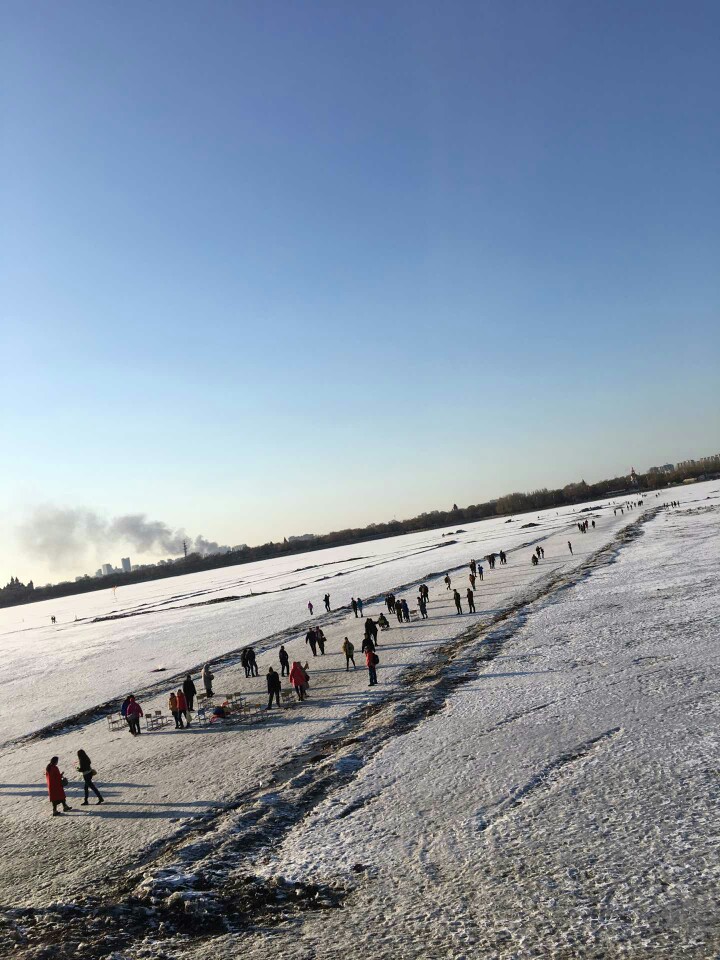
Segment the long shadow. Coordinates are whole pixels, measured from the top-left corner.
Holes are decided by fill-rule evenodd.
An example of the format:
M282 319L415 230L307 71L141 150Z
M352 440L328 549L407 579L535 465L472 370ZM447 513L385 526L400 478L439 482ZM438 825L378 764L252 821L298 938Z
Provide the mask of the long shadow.
M560 673L564 671L552 670L539 670L537 671L522 671L486 674L481 675L476 679L479 681L486 681L504 678L520 677L527 676Z

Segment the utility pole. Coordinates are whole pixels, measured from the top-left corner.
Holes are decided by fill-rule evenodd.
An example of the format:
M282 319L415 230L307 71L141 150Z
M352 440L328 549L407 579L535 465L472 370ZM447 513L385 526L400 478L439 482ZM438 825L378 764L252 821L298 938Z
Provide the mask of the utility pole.
M187 557L187 542L184 538L183 543L183 548L185 560Z

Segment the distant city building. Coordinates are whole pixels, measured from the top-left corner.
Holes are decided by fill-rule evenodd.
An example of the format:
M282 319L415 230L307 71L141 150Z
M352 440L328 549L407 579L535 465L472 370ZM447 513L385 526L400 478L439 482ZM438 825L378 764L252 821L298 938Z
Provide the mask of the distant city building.
M122 571L126 573L130 573L132 568L131 563L130 558L122 558L121 563Z
M678 469L682 469L694 466L697 462L693 459L689 459L684 461L678 462L677 467Z
M107 576L113 574L113 569L112 564L106 563L101 566L101 572L100 570L102 576Z
M102 568L99 568L95 573L95 577L100 577L103 575Z
M307 542L315 539L315 535L311 534L303 534L305 535L291 536L287 538L289 544L290 543Z

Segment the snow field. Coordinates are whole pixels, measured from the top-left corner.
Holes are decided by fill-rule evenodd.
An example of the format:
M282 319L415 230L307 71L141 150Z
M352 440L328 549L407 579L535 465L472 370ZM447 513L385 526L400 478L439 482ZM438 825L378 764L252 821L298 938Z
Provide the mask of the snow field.
M333 608L348 607L351 596L370 598L402 584L420 582L428 576L467 565L470 559L503 548L511 554L522 551L520 546L566 528L577 547L581 538L573 522L587 515L566 508L515 517L510 524L502 517L465 526L464 533L432 531L133 585L38 603L0 609L0 741L10 740L134 691L146 692L162 676L152 671L163 668L167 678L249 643L260 644L295 625L299 632L307 616L306 601L313 600L316 616L323 611L322 596L329 591ZM597 539L615 528L616 519L608 509L603 510L603 534L587 534ZM231 596L242 599L192 607ZM627 522L637 516L635 511L616 518ZM557 552L560 559L567 548L560 539ZM51 614L59 620L55 627L49 623ZM526 522L537 526L521 529Z
M300 929L278 931L272 949L282 949L295 937L301 956L332 957L342 942L345 956L452 957L715 957L720 943L717 902L720 873L720 821L717 817L720 695L717 685L720 552L720 508L709 512L658 518L608 566L598 568L586 580L535 605L526 622L487 668L450 698L444 710L384 747L349 785L321 804L261 867L268 878L279 874L299 882L341 883L355 890L343 910L308 914ZM258 938L243 943L243 956L261 956ZM356 863L366 867L358 881Z
M344 723L353 712L386 696L404 669L420 662L433 649L474 624L488 623L497 612L513 604L529 589L538 589L546 579L575 568L640 512L613 519L611 510L595 533L577 539L575 556L568 555L566 528L544 540L546 561L534 569L525 555L510 555L508 565L487 573L477 593L477 615L456 616L451 596L440 579L446 568L437 571L437 582L431 585L430 619L401 626L390 617L391 631L380 635L380 685L369 690L361 656L356 656L358 671L347 674L340 649L344 635L350 636L359 655L363 622L342 611L323 619L329 654L313 660L304 641L305 623L299 633L282 635L291 659L310 660L311 698L307 704L271 714L262 727L196 728L181 732L167 727L132 739L125 730L110 732L104 719L40 740L8 745L2 750L4 815L0 828L0 839L8 859L0 883L14 903L43 903L81 889L99 872L133 866L144 849L185 829L194 818L214 810L266 779L272 769L293 751ZM97 784L109 802L100 809L74 810L64 823L69 829L58 835L58 820L49 820L43 773L51 753L60 756L60 765L77 785L68 794L76 807L81 793L74 771L77 748L85 749L99 773ZM271 637L257 646L260 678L247 681L239 665L216 670L215 691L222 694L240 690L266 704L264 675L270 663L277 667L278 639ZM35 864L47 860L49 846L63 867L61 872L36 871ZM166 709L168 689L142 703L145 710ZM377 615L382 607L378 602L365 609L366 614ZM417 593L415 589L403 592L410 602ZM92 856L78 856L78 849L93 851Z

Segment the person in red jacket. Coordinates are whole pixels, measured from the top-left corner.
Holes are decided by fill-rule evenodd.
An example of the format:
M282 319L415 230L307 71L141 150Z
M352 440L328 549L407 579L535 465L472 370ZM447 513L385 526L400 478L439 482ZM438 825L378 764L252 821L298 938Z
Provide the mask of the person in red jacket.
M134 695L130 695L128 704L126 710L126 717L131 734L136 735L140 735L140 718L144 715L141 707L134 698Z
M49 798L53 808L53 816L60 815L57 806L62 805L64 811L69 811L72 809L67 805L63 782L63 774L57 766L59 757L51 757L51 762L47 765L45 773Z
M374 651L371 647L367 647L365 654L366 664L368 668L369 678L369 686L377 685L377 678L376 665L379 659Z
M186 726L190 727L190 716L186 697L182 688L178 688L176 695L178 707L177 708L181 716L185 715Z
M306 680L305 673L299 661L294 661L290 670L289 679L297 694L300 701L305 699L304 687Z

